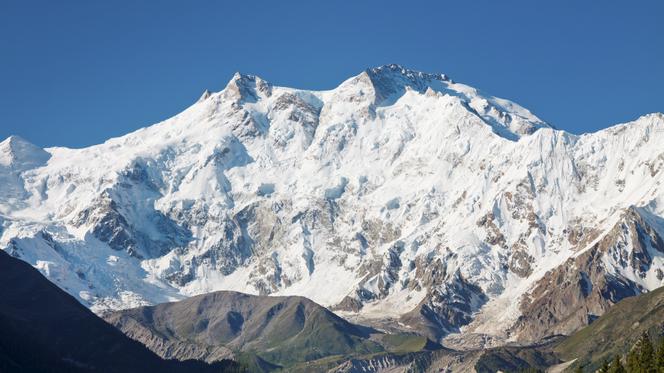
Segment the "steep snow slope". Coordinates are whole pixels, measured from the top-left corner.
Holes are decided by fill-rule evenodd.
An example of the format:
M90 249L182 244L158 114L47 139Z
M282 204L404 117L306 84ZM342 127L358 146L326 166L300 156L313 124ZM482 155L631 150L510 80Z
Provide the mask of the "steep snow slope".
M577 136L554 129L517 104L488 95L441 75L425 74L390 65L367 70L330 91L317 92L278 87L254 76L236 74L222 92L204 94L195 104L171 119L86 149L51 148L43 150L13 137L0 144L0 177L9 187L0 189L0 247L28 262L95 311L156 303L217 290L234 290L252 293L306 296L349 317L376 323L391 320L441 339L450 333L479 334L482 341L522 338L509 328L537 318L527 313L532 291L569 260L589 249L618 223L630 206L638 206L655 235L663 233L664 195L661 184L664 165L664 115L655 114L592 134ZM640 293L661 285L663 248L653 245L651 265L645 271L612 259L595 261L599 268ZM618 249L632 253L635 241L626 240Z

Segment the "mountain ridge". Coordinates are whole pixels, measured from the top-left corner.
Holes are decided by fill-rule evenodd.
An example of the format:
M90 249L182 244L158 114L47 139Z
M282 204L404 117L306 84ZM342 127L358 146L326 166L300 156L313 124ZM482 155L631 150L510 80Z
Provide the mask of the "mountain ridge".
M130 339L95 315L69 295L50 282L29 265L0 251L0 278L5 284L0 291L3 301L0 305L0 320L3 330L0 340L0 368L4 371L48 371L89 372L102 370L108 372L140 372L164 369L171 371L192 372L211 372L238 371L238 366L228 361L213 365L192 361L180 362L161 359L142 345Z
M292 296L263 297L228 291L220 291L192 297L177 302L120 311L104 315L105 320L124 332L128 336L144 344L162 357L181 360L196 359L212 363L225 358L244 360L248 359L260 361L273 369L280 367L289 370L301 365L310 367L318 362L327 360L331 363L339 363L351 357L373 356L390 356L394 353L401 354L440 350L439 346L425 338L410 334L389 335L377 330L349 323L325 308L304 297Z

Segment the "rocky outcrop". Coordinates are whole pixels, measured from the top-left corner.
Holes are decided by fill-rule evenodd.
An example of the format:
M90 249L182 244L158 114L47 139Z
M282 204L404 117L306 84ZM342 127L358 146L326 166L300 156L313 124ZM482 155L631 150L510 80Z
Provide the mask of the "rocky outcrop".
M451 332L458 332L461 327L470 323L473 315L488 299L479 287L470 283L459 273L455 271L445 283L431 285L427 294L417 307L400 318L401 322L437 341Z

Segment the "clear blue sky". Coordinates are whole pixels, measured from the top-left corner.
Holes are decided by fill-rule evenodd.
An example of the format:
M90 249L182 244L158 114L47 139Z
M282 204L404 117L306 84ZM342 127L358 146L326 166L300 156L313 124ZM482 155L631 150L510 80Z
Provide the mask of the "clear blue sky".
M413 69L443 73L494 95L512 99L558 127L574 133L590 132L652 112L664 110L664 1L595 1L573 0L545 1L325 1L73 1L1 0L0 5L0 139L15 133L41 146L57 145L79 147L94 144L170 117L194 102L204 89L221 90L235 71L259 75L275 84L310 89L328 89L368 67L397 62Z

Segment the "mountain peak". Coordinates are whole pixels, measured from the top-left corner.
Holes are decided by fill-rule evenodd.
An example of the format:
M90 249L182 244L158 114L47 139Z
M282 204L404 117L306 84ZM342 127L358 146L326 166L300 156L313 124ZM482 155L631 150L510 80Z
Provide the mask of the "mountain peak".
M664 113L660 112L652 112L654 113L650 113L643 115L636 120L638 121L647 121L651 123L664 123Z
M236 72L227 85L224 90L227 94L229 96L238 101L247 102L256 102L261 97L270 97L272 93L272 84L255 75L247 75Z
M655 112L642 115L636 119L628 122L617 124L604 130L601 130L597 133L602 133L604 132L614 134L627 130L632 131L643 132L644 134L652 132L664 132L664 113L658 112Z
M12 135L1 142L0 141L0 146L16 146L14 145L19 144L23 143L26 144L30 144L28 141L17 135Z
M375 104L380 106L383 105L388 105L404 94L407 89L411 89L421 93L425 93L429 87L439 91L442 82L448 82L449 78L443 74L436 74L426 73L409 69L397 64L389 64L364 70L361 76L369 80L375 91Z
M198 100L197 102L201 102L204 101L212 95L212 94L213 93L206 89L202 94Z
M664 113L660 112L651 112L653 113L646 114L642 117L651 118L655 118L660 120L664 120Z
M12 135L0 143L0 165L11 166L22 169L27 169L36 167L44 164L50 158L50 154L43 149L31 143L19 136Z
M365 72L371 76L375 77L382 76L397 78L404 77L412 81L422 80L429 81L433 80L444 81L448 81L450 80L448 76L444 74L433 74L410 69L398 64L388 64L380 66L366 69Z
M450 96L455 98L457 104L462 105L465 109L488 125L495 134L508 140L515 141L524 135L529 135L541 128L552 128L549 124L543 121L526 109L510 101L486 94L475 88L452 81L447 75L427 73L409 69L397 64L390 64L368 69L341 84L336 91L350 101L355 102L363 102L370 107L370 112L379 107L391 106L409 91L429 97L440 96Z

